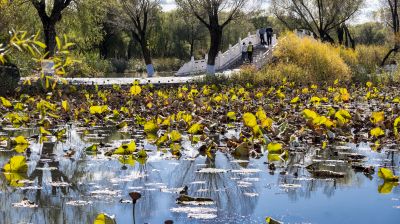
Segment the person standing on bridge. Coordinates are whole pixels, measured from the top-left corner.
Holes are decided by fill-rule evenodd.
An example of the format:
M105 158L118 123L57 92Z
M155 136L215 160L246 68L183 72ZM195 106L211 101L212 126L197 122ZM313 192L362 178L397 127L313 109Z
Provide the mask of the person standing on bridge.
M265 36L266 30L265 28L261 28L260 27L259 32L261 43L261 45L265 45L267 44L265 40Z
M250 64L253 63L253 55L254 47L252 43L253 42L249 42L249 45L247 47L247 54Z
M273 29L271 27L267 27L269 28L266 28L267 40L267 45L270 46L272 45L272 43Z
M242 62L244 63L247 59L247 46L245 42L244 41L241 49L242 55Z

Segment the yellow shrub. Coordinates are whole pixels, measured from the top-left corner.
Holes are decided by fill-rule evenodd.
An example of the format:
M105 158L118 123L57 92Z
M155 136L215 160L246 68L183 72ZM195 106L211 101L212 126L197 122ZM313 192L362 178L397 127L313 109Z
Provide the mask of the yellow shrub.
M342 46L338 46L340 47L336 47L340 56L344 61L352 70L358 66L359 62L359 52L355 50L350 48L346 48Z
M384 46L366 45L360 45L356 47L357 54L358 56L358 60L360 68L365 71L359 71L366 74L368 74L375 73L376 71L386 54L389 50L388 48Z
M349 50L342 50L329 44L326 44L314 39L306 37L302 39L293 33L289 33L280 39L279 45L273 55L283 64L278 64L279 67L284 66L291 66L287 72L291 76L286 76L289 80L304 83L304 82L308 83L313 82L317 83L326 82L330 83L337 79L346 81L351 79L351 71L349 67L345 62L341 55L345 55L346 60L356 63L356 53ZM292 74L294 70L302 74ZM282 68L277 69L282 71Z

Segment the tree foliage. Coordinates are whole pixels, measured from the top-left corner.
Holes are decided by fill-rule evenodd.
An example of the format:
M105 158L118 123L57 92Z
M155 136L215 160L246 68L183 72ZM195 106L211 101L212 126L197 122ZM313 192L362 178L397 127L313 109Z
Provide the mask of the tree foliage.
M287 25L291 29L305 29L311 31L316 36L325 41L334 42L334 39L331 34L334 31L340 26L350 20L361 8L364 0L332 0L328 1L322 0L272 0L272 10L278 19Z

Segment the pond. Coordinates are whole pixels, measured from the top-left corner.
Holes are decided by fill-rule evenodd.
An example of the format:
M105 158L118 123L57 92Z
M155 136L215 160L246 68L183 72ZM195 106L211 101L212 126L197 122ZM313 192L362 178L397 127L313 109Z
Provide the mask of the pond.
M184 154L178 159L165 152L155 150L156 146L149 144L140 132L133 136L139 147L152 151L144 163L125 161L100 155L86 155L84 148L94 143L108 144L111 148L133 139L129 133L119 131L110 127L92 127L89 133L83 134L83 129L75 126L69 126L65 143L48 143L31 145L31 153L28 158L29 169L27 178L30 182L17 187L9 186L10 179L1 174L0 202L1 204L0 223L91 223L98 213L104 212L115 216L117 223L133 223L133 205L128 193L133 191L140 192L142 196L135 206L135 215L136 223L162 223L166 220L172 220L176 223L264 223L265 216L271 216L286 223L397 223L400 217L400 191L398 187L388 186L390 193L386 194L380 193L383 183L376 175L365 175L361 172L356 172L347 161L346 156L354 153L367 156L363 163L377 167L384 165L393 167L399 172L399 153L392 150L385 150L379 153L372 151L367 143L358 145L348 144L339 146L332 150L334 155L329 155L319 152L316 147L309 146L297 152L283 165L271 171L266 163L266 155L259 158L235 158L227 153L217 152L214 159L201 155L196 149L200 146L185 140L182 144ZM320 166L330 166L345 173L345 177L337 179L327 178L313 178L304 166L318 161ZM184 186L188 187L188 194L194 197L212 198L213 202L202 205L192 204L180 205L175 202ZM9 135L16 136L20 135L33 136L37 133L30 129L24 130L5 130ZM37 206L33 208L17 207L16 203L21 202L25 198L34 201ZM0 153L0 164L6 163L14 153L2 149ZM77 152L72 156L66 158L66 152L72 149Z
M117 223L163 223L168 220L178 223L265 223L267 217L286 223L397 223L400 218L400 190L397 176L400 172L399 128L400 120L399 97L395 87L372 87L372 82L365 87L355 86L344 88L326 86L296 87L286 82L281 86L273 87L265 86L255 87L250 84L226 86L187 84L168 86L140 85L136 83L129 86L65 86L47 93L23 94L31 86L22 86L21 92L7 98L0 97L1 124L0 129L0 165L3 169L0 175L0 223L93 223L97 216L104 213L114 218ZM132 201L131 192L139 198Z

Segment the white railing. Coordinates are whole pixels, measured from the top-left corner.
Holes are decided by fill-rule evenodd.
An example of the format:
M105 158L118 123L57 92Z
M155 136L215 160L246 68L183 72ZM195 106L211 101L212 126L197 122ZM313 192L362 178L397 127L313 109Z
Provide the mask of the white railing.
M272 52L274 51L278 44L278 41L276 36L275 34L272 40L272 46L270 47L264 52L260 55L256 57L254 61L257 69L261 69L264 65L266 65L269 60L267 59L271 57L272 57Z
M223 53L219 52L215 62L215 70L220 71L224 69L231 64L241 58L241 48L244 43L248 44L250 41L255 46L261 44L258 29L255 34L249 33L247 37L243 40L239 39L238 43L233 46L230 45L228 50ZM191 61L184 64L175 75L181 76L197 74L206 72L208 56L206 54L205 59L199 60L194 60L194 57L192 57ZM276 34L273 38L273 43L277 44L276 43Z

